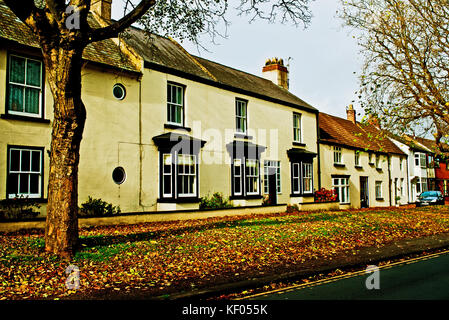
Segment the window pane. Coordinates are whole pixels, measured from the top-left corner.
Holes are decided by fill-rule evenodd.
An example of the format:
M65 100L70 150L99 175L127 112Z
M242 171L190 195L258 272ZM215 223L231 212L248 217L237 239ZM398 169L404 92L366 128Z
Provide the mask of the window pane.
M14 85L9 85L8 108L9 110L14 111L18 111L22 112L23 110L23 104L24 96L23 98L24 92L24 88Z
M19 174L19 193L24 194L28 194L29 192L29 174Z
M177 106L176 109L176 113L175 122L178 123L182 123L182 108L179 106Z
M21 155L21 171L30 171L30 160L31 162L30 156L31 152L27 150L22 150Z
M36 172L40 172L41 160L41 152L39 151L32 151L31 169L31 171Z
M38 61L31 60L27 60L27 71L26 84L29 85L41 87L41 63Z
M39 192L39 174L30 174L30 193L33 194L38 194Z
M25 84L25 60L26 59L13 56L11 56L10 61L11 62L10 69L9 82L11 82Z
M10 173L8 177L8 194L10 194L14 195L18 194L18 177L19 175L15 173Z
M37 114L39 113L39 102L40 90L38 89L29 88L25 88L25 112Z
M20 150L11 150L10 153L10 171L19 171L20 169Z

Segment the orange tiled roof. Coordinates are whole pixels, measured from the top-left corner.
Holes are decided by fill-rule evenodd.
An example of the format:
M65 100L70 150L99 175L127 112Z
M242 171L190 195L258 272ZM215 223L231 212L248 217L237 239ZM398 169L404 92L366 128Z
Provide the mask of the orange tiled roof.
M383 131L370 124L354 123L346 119L341 118L323 113L319 113L320 143L336 144L362 150L403 155L405 155L394 143L390 141Z

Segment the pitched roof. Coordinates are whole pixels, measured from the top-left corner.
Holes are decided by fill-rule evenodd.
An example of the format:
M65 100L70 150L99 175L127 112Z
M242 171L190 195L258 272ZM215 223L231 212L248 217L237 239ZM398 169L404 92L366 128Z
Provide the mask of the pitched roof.
M320 141L322 143L335 144L361 150L406 155L394 143L389 140L381 130L370 124L354 123L346 119L319 112Z
M196 56L189 54L182 46L172 39L150 34L143 30L134 27L130 27L123 39L138 53L144 58L146 67L154 69L159 69L165 72L172 73L188 78L192 78L197 81L201 81L207 84L263 99L314 112L317 112L317 109L283 88L266 79Z
M85 49L83 53L83 58L86 60L119 68L124 70L136 72L140 71L134 65L121 50L119 46L115 44L113 40L110 39L89 44ZM16 42L26 46L29 46L39 48L39 44L37 38L31 30L18 18L15 15L4 2L0 0L0 38ZM96 28L100 27L93 17L89 17L89 23L92 27Z
M436 144L436 142L437 141L419 137L410 137L415 140L436 154L443 154L447 156L449 155L449 145L445 144L447 143L442 143L443 149L444 150L439 150Z
M390 132L385 131L388 137L397 141L404 144L414 150L424 152L430 152L431 150L424 145L419 142L411 137L407 135L398 136Z

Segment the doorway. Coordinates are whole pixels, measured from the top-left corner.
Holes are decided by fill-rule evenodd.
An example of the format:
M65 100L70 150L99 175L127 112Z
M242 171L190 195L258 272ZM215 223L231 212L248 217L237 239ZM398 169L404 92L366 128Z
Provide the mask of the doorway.
M369 194L368 181L368 177L360 177L360 198L361 208L368 208L369 206Z

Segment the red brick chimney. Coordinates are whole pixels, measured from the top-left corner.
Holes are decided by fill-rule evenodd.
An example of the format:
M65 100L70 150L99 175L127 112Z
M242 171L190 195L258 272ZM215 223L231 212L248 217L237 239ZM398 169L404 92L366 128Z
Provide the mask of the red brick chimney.
M98 16L102 18L107 21L111 21L111 12L112 0L92 0L91 7L91 11L93 12Z
M283 59L273 58L266 61L265 65L262 70L262 74L264 78L271 81L277 85L282 87L288 90L289 86L288 70L286 66L284 66Z
M356 113L354 109L352 104L350 104L346 109L347 116L347 120L351 121L354 124L356 124Z

